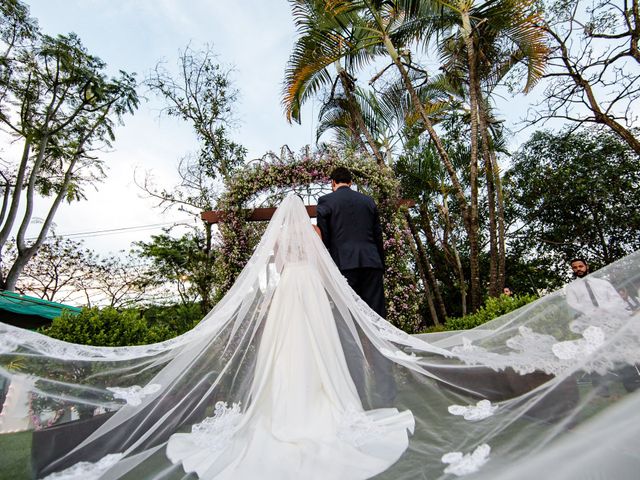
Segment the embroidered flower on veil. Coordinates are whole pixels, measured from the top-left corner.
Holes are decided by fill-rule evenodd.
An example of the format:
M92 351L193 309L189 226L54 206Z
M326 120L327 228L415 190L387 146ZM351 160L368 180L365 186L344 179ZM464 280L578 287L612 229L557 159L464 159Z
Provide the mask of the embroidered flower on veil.
M399 361L417 362L420 358L414 354L416 353L408 354L401 350L397 350L393 351L389 349L385 348L381 348L380 351L383 355L389 358Z
M209 449L211 453L219 453L229 442L239 427L242 418L241 403L233 403L229 407L227 402L219 401L215 404L213 417L207 417L201 422L193 425L190 436L194 444Z
M470 474L477 471L489 460L489 456L491 449L488 444L482 444L475 449L471 454L464 454L461 452L451 452L442 456L441 461L450 465L445 468L444 473L450 473L459 476Z
M19 346L19 342L12 338L7 334L3 339L2 343L0 345L0 354L9 354L15 351Z
M64 470L50 474L42 480L95 480L101 477L110 467L114 465L124 456L121 452L116 454L109 454L96 462L79 462Z
M107 390L112 391L115 399L122 399L126 401L127 405L136 406L140 405L144 397L155 393L161 389L161 385L157 384L149 384L144 387L141 387L137 385L125 388L115 387L108 387Z
M474 405L465 406L459 405L452 405L448 407L448 410L452 415L461 416L466 420L471 421L478 421L492 416L499 407L492 405L490 401L485 399L478 402Z
M577 340L565 341L556 343L552 346L552 350L555 356L562 360L572 359L587 356L596 351L605 341L605 336L604 332L601 328L593 326L588 326L582 334L583 338Z
M343 415L339 423L340 428L336 435L344 441L353 445L358 446L365 442L373 436L378 436L383 434L382 430L364 411L357 409L353 406L349 406L343 413Z

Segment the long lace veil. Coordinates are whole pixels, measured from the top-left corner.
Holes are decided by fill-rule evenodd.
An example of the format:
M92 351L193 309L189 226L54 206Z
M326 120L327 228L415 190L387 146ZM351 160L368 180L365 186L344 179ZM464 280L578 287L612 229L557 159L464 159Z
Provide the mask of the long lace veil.
M584 314L568 305L564 289L473 330L417 336L403 333L369 309L350 288L313 230L301 201L293 195L281 203L253 255L229 292L193 330L169 341L151 345L112 348L75 345L0 323L0 378L5 381L0 416L0 440L22 431L31 430L30 470L34 478L174 479L225 478L258 440L256 423L267 417L271 423L264 428L275 438L296 438L302 446L310 429L318 434L298 458L264 455L264 469L310 465L310 471L326 468L316 478L446 479L461 475L487 479L534 478L634 478L640 468L640 396L633 392L639 383L640 322L630 309L597 307ZM640 285L637 253L591 275L634 292ZM338 441L379 462L367 470L336 469L331 459L342 456ZM331 435L319 434L326 427L323 415L332 420ZM195 460L185 447L207 453ZM385 436L389 449L371 440ZM300 383L315 388L312 393L300 388ZM321 395L327 404L313 405Z

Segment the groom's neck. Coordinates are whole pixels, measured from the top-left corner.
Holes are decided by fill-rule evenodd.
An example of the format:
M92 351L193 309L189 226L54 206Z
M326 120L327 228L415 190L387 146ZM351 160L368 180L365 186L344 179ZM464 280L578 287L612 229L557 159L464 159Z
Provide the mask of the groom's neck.
M342 187L349 187L350 189L351 183L334 183L333 188L334 193L337 190Z

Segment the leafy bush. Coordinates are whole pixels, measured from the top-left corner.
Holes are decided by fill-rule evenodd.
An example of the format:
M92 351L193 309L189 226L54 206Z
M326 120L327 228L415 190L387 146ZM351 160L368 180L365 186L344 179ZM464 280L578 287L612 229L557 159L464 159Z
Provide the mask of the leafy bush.
M193 328L203 317L201 306L195 302L190 304L181 304L165 306L151 306L142 312L142 316L150 326L166 327L177 335L181 334Z
M73 343L98 346L119 346L149 344L159 342L175 336L179 333L171 330L167 325L159 324L150 325L141 315L138 310L130 309L120 311L110 307L104 309L94 308L84 308L81 313L75 314L64 310L61 317L55 318L50 326L42 329L41 332L51 337Z
M539 298L534 295L523 295L510 297L505 295L498 297L489 297L481 308L474 313L461 317L447 319L443 326L427 329L424 333L430 333L438 331L464 330L474 328L519 308Z

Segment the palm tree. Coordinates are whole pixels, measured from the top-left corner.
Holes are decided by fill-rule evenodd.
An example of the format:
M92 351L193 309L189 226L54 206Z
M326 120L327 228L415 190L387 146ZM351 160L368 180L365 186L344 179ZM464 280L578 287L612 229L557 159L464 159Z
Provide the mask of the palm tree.
M472 134L472 155L476 155L472 162L477 162L477 151L473 144L479 135L473 133L474 128L479 131L487 184L490 240L490 295L497 296L504 286L505 264L505 237L504 206L498 166L490 133L490 97L494 89L516 64L525 64L527 71L527 82L523 89L526 93L543 77L548 51L543 30L539 27L541 19L531 0L491 0L474 6L471 0L460 0L446 5L437 23L438 34L442 37L439 46L445 71L454 77L463 80L466 84L470 106Z
M478 7L470 0L457 0L447 3L436 0L292 0L297 25L303 36L296 44L286 76L284 101L289 118L293 118L303 102L332 80L326 67L343 59L351 70L383 54L388 56L397 69L423 127L427 132L450 178L456 200L459 204L469 242L471 279L470 297L473 310L480 305L479 234L478 203L478 159L479 133L486 130L486 116L483 112L481 97L482 56L477 47L479 27L489 20L484 15L502 13L501 19L507 19L505 12L514 12L515 0L491 0ZM446 149L434 127L434 122L412 81L412 64L408 47L419 41L425 47L441 32L451 32L462 41L465 70L467 78L471 127L470 195L469 199ZM508 28L495 29L519 41L522 47L505 62L495 59L491 65L512 66L539 51L528 47L536 37L534 16L527 14L512 14L515 24ZM366 127L361 112L356 112L349 88L343 88L354 117L379 162L381 155L375 153L375 142ZM485 159L485 168L490 168L488 178L495 178L496 167ZM540 68L529 68L528 86L538 72ZM483 149L489 149L489 138L481 133ZM539 63L530 61L528 66L539 67ZM520 3L517 8L529 7ZM491 72L501 71L495 67Z
M356 66L372 60L376 56L386 52L398 70L413 103L451 179L456 197L460 205L470 244L471 284L471 304L474 309L480 306L480 286L477 207L473 209L468 203L463 186L444 146L434 127L433 123L411 80L411 73L394 41L399 41L403 45L410 43L431 27L431 20L437 12L432 2L408 2L377 0L332 0L328 1L312 0L291 0L295 22L301 35L294 47L285 76L285 93L283 101L288 119L299 119L300 106L323 85L327 85L332 79L326 67L343 59L350 65ZM353 115L357 120L358 114L354 110ZM366 136L370 145L375 143Z
M373 156L379 164L383 165L384 159L373 136L367 127L355 97L355 81L349 72L362 63L367 55L359 46L360 40L352 26L350 15L339 15L327 8L327 2L319 0L290 0L294 21L300 35L295 44L286 69L283 93L283 101L287 121L300 121L300 108L304 102L318 93L321 88L331 86L331 92L335 91L337 81L341 84L343 95L339 102L341 107L348 112L353 135L364 136ZM335 79L328 69L333 66L337 73ZM358 141L365 150L364 141ZM336 100L331 95L330 101Z

